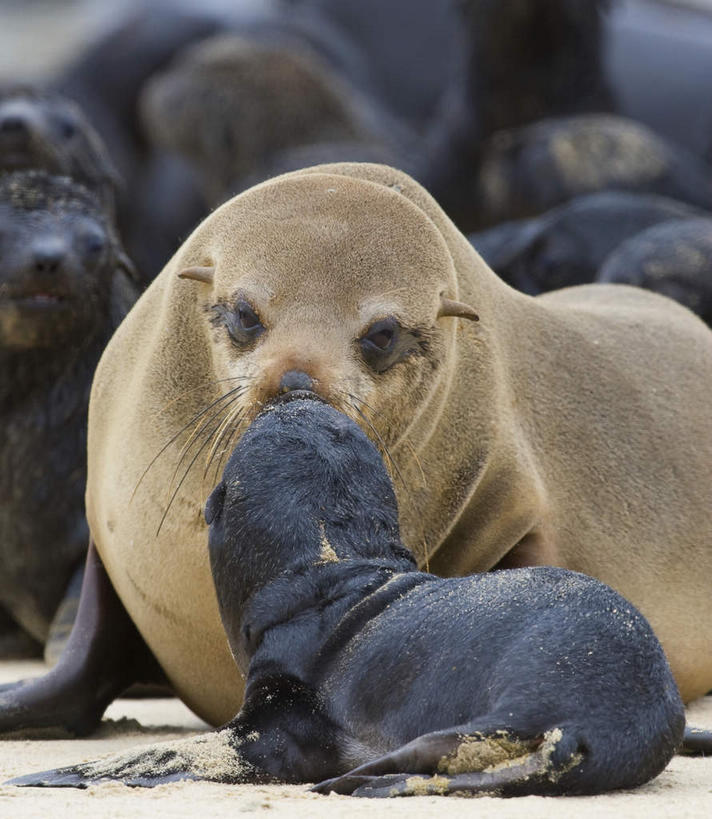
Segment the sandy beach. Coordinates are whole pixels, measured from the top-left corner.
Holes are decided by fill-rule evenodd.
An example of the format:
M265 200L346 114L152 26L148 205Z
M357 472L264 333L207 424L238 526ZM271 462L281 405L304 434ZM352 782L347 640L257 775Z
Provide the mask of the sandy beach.
M129 817L229 817L278 811L288 817L325 817L337 819L362 816L417 819L447 811L449 817L541 817L654 817L694 818L712 815L712 758L676 757L659 777L639 789L591 797L498 799L489 797L478 797L476 807L469 798L451 797L419 797L378 801L312 794L303 786L227 786L210 783L176 783L151 789L136 789L112 782L84 790L20 788L0 784L0 815L30 818ZM21 774L84 761L139 745L187 737L208 728L176 699L123 700L110 705L98 734L83 740L9 740L0 742L0 782ZM42 663L0 662L0 684L42 673ZM693 704L688 710L689 723L712 729L712 695Z

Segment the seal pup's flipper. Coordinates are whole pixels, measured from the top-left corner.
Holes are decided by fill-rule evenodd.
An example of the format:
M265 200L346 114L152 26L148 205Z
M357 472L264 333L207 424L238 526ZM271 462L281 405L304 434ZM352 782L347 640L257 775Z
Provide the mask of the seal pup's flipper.
M166 683L164 675L117 596L94 546L90 543L77 618L66 647L57 665L42 677L5 687L0 693L0 734L38 738L87 735L97 727L108 704L134 682Z
M239 751L241 740L236 732L229 728L219 730L182 740L153 744L140 749L134 749L77 765L39 772L14 778L5 784L27 787L73 787L82 789L97 784L114 781L135 787L151 787L172 782L188 780L193 781L207 780L227 784L243 783L260 784L278 781L248 761Z
M317 784L312 790L325 794L332 792L363 797L381 797L423 795L445 795L457 792L510 794L553 793L556 780L582 761L578 739L571 729L554 728L536 737L522 738L507 730L480 731L466 726L419 736L406 745L340 777Z

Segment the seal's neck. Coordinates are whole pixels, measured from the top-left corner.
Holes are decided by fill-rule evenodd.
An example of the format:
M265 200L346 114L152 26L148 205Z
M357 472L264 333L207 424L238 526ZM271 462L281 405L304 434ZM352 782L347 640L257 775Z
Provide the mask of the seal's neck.
M238 635L229 635L232 650L249 660L251 675L257 666L280 664L286 660L292 668L296 662L303 664L302 673L310 677L309 669L317 656L324 662L326 645L345 628L352 630L355 622L361 623L377 614L393 596L381 593L393 584L420 582L423 575L416 571L413 560L409 556L405 558L388 558L371 560L351 559L319 563L284 572L259 590L248 601L242 620L239 651L234 643ZM309 652L294 652L297 641L311 647Z

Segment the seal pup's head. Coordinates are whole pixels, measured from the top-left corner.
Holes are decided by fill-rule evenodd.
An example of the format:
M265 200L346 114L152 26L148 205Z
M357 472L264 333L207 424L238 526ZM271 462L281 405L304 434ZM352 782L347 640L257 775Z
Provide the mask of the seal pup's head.
M54 175L69 176L99 195L103 206L113 210L119 178L116 170L99 135L76 104L56 93L27 86L0 86L0 170L13 171L34 169L43 170Z
M42 171L21 171L0 176L0 348L3 352L52 348L54 355L92 343L100 332L105 337L124 315L135 295L129 278L134 270L119 243L111 218L94 194L68 178L52 176Z
M701 317L707 324L712 326L712 219L703 217L671 220L642 231L621 244L608 256L598 272L597 281L604 283L627 284L648 289L669 297L684 305Z
M397 503L393 487L378 450L356 423L322 401L299 398L278 400L259 415L242 436L225 467L223 477L206 503L205 516L210 526L210 548L214 571L225 560L238 563L244 599L285 571L297 571L313 565L348 560L404 560L413 569L413 559L400 542Z
M374 573L416 570L414 558L400 542L397 502L390 479L376 447L352 420L319 400L285 398L277 401L258 416L240 439L225 468L222 480L208 498L204 515L210 526L209 548L212 571L224 626L236 659L246 669L248 661L246 643L251 628L242 622L248 607L258 623L265 619L256 612L280 619L282 607L289 611L301 607L320 609L330 597L342 595L373 581ZM256 605L255 596L268 585L270 596Z

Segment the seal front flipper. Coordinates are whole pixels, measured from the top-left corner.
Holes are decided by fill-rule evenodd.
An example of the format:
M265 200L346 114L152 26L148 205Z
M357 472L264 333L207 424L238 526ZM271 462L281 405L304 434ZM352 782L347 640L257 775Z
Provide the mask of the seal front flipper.
M471 724L420 736L398 749L337 778L319 783L312 790L325 794L332 792L363 797L380 797L422 795L444 795L457 792L496 792L501 795L560 792L556 785L560 777L583 762L578 739L571 728L553 728L538 736L522 737L507 729L480 730Z
M110 781L118 781L133 787L150 787L182 780L207 780L228 784L250 783L259 784L277 781L254 766L240 752L239 747L244 738L231 728L224 728L217 731L182 740L154 744L141 749L112 755L106 758L48 771L44 771L15 778L6 783L17 786L86 788L92 785Z
M105 709L112 700L134 682L165 682L162 671L131 620L113 588L94 546L90 543L77 618L66 647L57 665L45 676L9 687L0 693L0 734L21 734L34 738L69 734L79 736L89 734L97 727Z
M344 733L323 711L314 691L297 679L283 674L270 674L259 678L248 686L245 705L235 719L216 731L187 739L156 744L73 766L26 775L10 780L7 784L19 786L84 788L107 781L119 781L129 786L150 787L181 780L210 781L226 784L300 783L346 770L345 755L358 749L358 743L349 740Z

